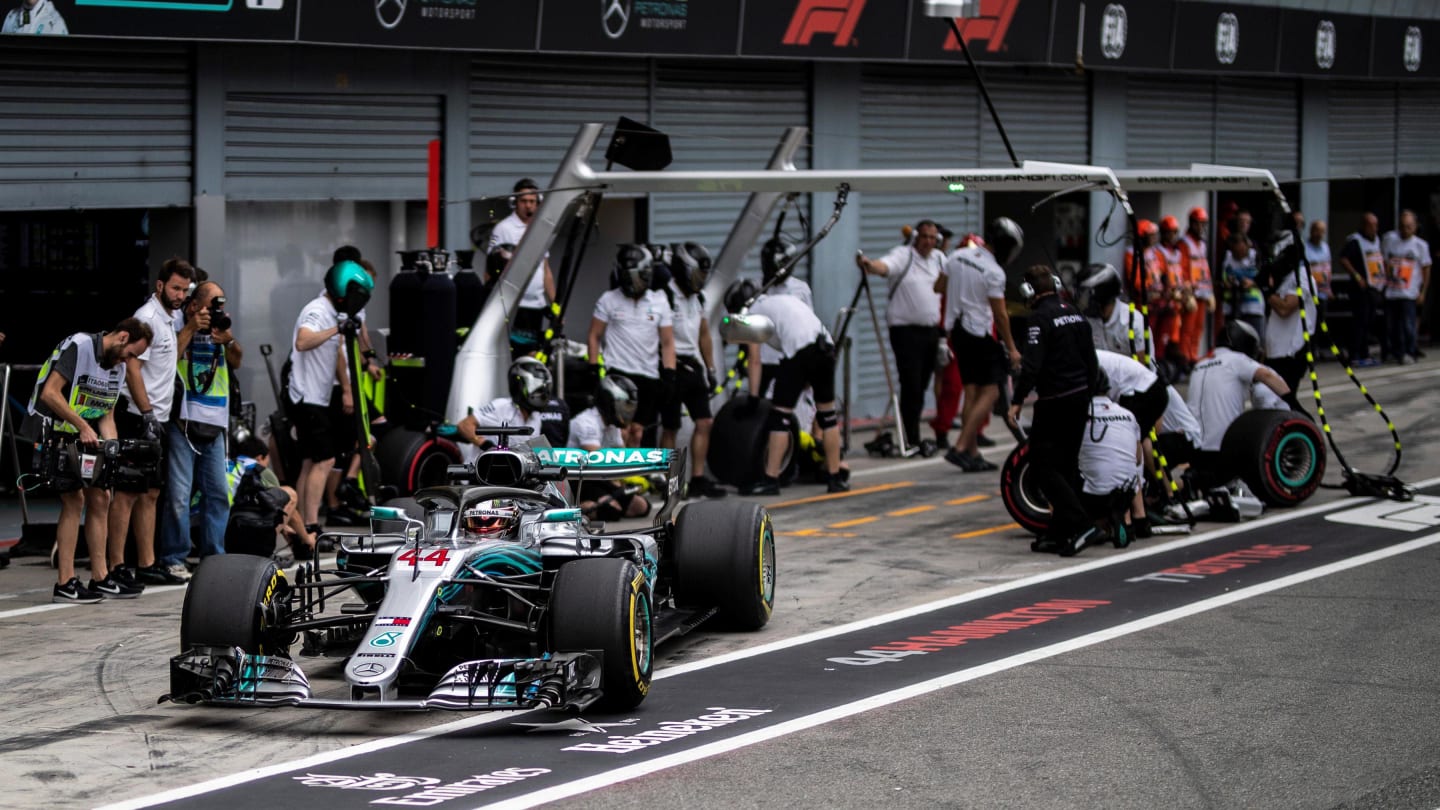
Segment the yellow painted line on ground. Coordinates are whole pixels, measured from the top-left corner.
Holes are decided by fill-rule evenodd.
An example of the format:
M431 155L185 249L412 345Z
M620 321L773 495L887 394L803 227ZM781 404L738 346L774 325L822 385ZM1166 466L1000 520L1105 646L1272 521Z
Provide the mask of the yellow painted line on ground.
M999 532L1020 528L1017 523L1012 522L1005 524L953 535L954 539L968 539Z
M920 505L918 506L887 512L885 516L894 517L902 517L926 512L934 510L936 507L932 505Z
M954 499L946 502L945 505L950 506L955 506L964 505L981 501L986 500L993 497L987 494L978 494Z
M868 516L830 524L827 528L834 529L843 529L872 523L881 519L877 516Z
M767 504L766 508L770 510L781 508L828 501L907 488L915 486L915 481L905 481L862 488L840 493L833 493Z

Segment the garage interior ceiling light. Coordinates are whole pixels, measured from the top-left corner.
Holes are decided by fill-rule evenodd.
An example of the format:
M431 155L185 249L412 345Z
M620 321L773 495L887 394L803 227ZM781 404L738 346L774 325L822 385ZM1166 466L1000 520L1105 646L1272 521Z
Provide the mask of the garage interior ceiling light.
M964 18L980 16L980 0L925 0L923 4L923 15L930 17L953 18L960 17Z

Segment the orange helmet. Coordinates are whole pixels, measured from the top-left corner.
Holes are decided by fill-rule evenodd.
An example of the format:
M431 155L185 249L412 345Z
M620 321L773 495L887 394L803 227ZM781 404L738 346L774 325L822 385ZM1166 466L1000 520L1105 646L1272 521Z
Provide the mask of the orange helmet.
M1200 206L1196 206L1189 211L1189 219L1194 222L1204 223L1208 223L1208 215L1206 209Z
M1178 232L1180 229L1178 221L1174 216L1167 215L1161 219L1160 228L1163 230Z
M1145 237L1158 233L1158 229L1155 223L1147 219L1140 219L1137 224L1137 229L1140 236Z

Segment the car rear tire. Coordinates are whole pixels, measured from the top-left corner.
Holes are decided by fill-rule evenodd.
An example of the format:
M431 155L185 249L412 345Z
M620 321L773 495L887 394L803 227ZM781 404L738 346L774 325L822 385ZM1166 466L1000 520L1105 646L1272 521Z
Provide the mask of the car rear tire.
M1039 488L1030 469L1028 444L1021 444L1010 453L1001 469L1001 494L1005 507L1017 524L1027 531L1042 537L1049 532L1053 515L1050 504Z
M447 473L449 465L461 463L462 459L458 447L451 441L419 431L396 426L379 439L374 454L380 473L381 483L395 487L398 495L407 496L424 487L445 485L450 482Z
M187 589L183 605L180 634L182 652L197 646L240 647L245 653L287 657L291 634L281 628L288 612L290 585L284 574L271 559L242 554L209 556L202 561Z
M550 600L550 630L553 648L560 652L599 651L602 655L602 696L597 704L603 710L625 711L639 705L648 693L653 669L653 607L644 574L631 561L615 558L578 559L562 566L556 576Z
M739 630L755 630L767 624L773 610L776 576L773 524L767 511L759 504L738 500L693 502L680 511L671 539L674 567L674 594L678 606L701 608L718 607L721 620Z
M1326 456L1324 439L1316 425L1302 413L1289 410L1256 410L1243 413L1231 424L1222 441L1221 454L1226 469L1239 476L1264 504L1276 507L1293 507L1308 499L1319 487L1325 471Z

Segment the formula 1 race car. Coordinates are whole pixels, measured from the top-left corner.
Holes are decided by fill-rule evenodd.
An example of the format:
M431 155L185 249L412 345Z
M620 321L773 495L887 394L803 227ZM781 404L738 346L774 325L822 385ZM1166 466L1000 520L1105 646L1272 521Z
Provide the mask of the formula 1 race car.
M582 450L540 447L491 450L469 465L452 468L454 484L422 489L412 499L374 508L369 533L329 535L340 542L334 571L303 563L292 580L269 559L240 553L204 559L186 593L181 630L181 654L171 659L170 702L245 706L294 706L324 708L481 710L550 708L627 710L641 703L649 691L655 646L715 616L737 630L759 629L771 615L776 574L772 523L765 508L736 500L692 502L671 519L680 495L685 453L659 449ZM670 496L650 527L608 533L586 519L570 494L571 483L663 472ZM298 640L300 656L344 656L345 695L317 697L291 650Z
M1237 519L1258 516L1261 505L1276 507L1294 507L1305 501L1319 488L1326 466L1325 443L1318 427L1303 414L1289 410L1261 410L1243 412L1227 429L1218 456L1210 463L1197 459L1186 482L1199 484L1180 497L1192 501L1190 513L1220 519ZM1001 470L1001 495L1008 512L1022 528L1038 536L1048 532L1052 508L1030 474L1028 445L1021 444L1012 451ZM1243 503L1253 498L1259 498L1250 509ZM1237 480L1245 486L1227 486Z

